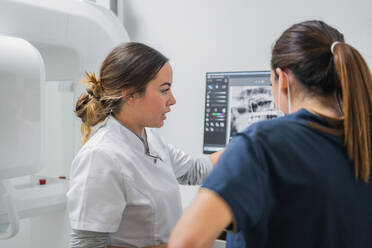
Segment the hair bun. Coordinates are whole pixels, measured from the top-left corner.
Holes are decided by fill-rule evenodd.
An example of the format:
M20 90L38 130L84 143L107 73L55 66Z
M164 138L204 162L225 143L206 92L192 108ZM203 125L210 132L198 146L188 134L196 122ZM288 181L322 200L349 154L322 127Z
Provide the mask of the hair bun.
M85 78L82 80L87 84L87 88L86 90L89 95L93 97L97 100L99 100L102 96L103 91L103 87L101 81L98 79L97 78L94 72L91 73L85 72Z

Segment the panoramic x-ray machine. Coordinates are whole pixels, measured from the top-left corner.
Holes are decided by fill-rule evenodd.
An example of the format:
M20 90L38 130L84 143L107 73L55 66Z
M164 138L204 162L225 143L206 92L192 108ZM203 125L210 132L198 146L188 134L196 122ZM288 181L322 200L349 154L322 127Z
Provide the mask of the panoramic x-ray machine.
M0 112L1 119L0 130L0 238L5 239L13 236L19 231L19 219L65 209L66 201L67 180L63 177L49 177L45 185L35 174L46 167L55 166L48 163L46 157L54 149L59 149L58 145L47 143L48 136L58 132L51 127L50 134L46 129L46 123L50 117L45 114L46 109L53 104L53 98L48 97L45 89L50 82L57 81L70 82L70 84L58 84L58 90L75 92L74 97L81 91L81 87L74 87L81 78L84 71L98 71L100 63L108 52L117 45L130 40L122 24L112 12L107 9L86 1L68 0L61 1L55 0L44 1L40 0L29 1L25 0L1 0L0 5ZM62 147L74 149L77 140L73 140ZM70 129L78 134L78 123L71 122L74 127ZM73 115L73 109L67 109L69 115Z

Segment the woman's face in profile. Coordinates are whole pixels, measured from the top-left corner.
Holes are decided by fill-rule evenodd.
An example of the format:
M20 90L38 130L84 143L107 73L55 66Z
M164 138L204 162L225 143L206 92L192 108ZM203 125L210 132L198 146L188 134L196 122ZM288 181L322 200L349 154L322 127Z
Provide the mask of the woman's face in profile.
M166 115L171 110L170 107L176 103L176 101L171 89L172 83L172 69L169 63L166 63L159 71L155 78L149 82L147 86L144 94L140 96L136 99L136 106L137 110L141 115L139 122L141 126L148 127L159 127L163 126Z

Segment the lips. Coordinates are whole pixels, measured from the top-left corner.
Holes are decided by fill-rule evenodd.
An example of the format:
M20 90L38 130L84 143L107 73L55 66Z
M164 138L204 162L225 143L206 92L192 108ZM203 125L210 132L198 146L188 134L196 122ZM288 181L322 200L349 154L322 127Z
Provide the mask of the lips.
M170 110L162 114L162 117L165 121L166 117L166 114L170 112Z

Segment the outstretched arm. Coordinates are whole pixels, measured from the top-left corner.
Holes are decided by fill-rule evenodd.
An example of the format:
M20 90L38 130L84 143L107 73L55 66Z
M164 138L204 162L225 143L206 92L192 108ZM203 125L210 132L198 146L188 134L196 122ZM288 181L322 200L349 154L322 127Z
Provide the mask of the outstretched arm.
M223 150L209 155L208 157L197 158L193 158L189 155L169 144L168 145L168 150L172 165L179 183L185 185L200 185L206 176L209 174L213 167L217 162L220 156L223 152Z
M218 163L219 158L221 155L225 150L225 148L217 152L210 154L209 157L213 165L216 165L217 161Z
M223 230L225 228L233 221L233 215L227 203L218 195L212 191L202 188L193 202L178 222L170 237L168 248L198 248L211 247L213 243Z

